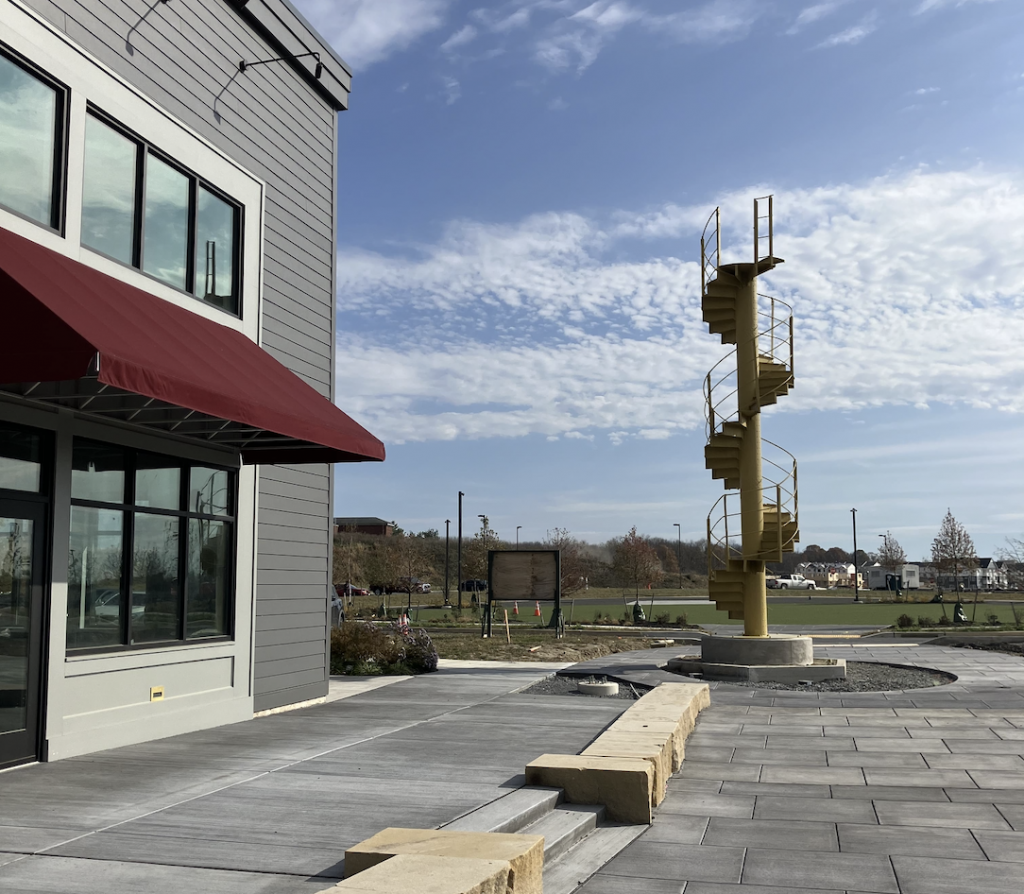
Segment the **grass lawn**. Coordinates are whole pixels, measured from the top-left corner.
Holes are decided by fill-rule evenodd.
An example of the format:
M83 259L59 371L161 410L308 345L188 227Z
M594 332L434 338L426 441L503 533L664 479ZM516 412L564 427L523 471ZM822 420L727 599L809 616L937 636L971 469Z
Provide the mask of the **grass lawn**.
M894 624L901 615L908 614L916 623L921 616L936 621L942 617L942 605L915 603L864 603L838 602L834 604L812 603L777 603L769 598L768 619L770 624L789 625L869 626L886 627ZM668 606L654 606L654 616L667 614L669 624L675 626L679 617L684 614L689 625L728 624L740 625L742 621L731 621L712 605ZM457 626L479 631L480 615L464 609L461 622L456 622L454 611L441 609L422 609L412 618L416 624ZM566 603L564 610L567 621L571 614L573 623L593 624L599 615L605 619L610 614L615 622L624 616L625 609L621 603L616 607L578 605L572 608ZM549 621L552 605L542 604L542 619L535 618L532 605L526 612L521 604L518 619L510 614L510 627L520 630L534 628L540 620ZM977 610L977 623L984 624L990 614L996 614L1002 623L1012 624L1015 619L1010 605L989 605L979 602ZM494 636L504 629L500 613L493 623ZM965 602L965 609L968 619L972 619L973 605ZM952 618L953 604L946 606L946 615ZM645 606L648 621L652 619L649 609Z

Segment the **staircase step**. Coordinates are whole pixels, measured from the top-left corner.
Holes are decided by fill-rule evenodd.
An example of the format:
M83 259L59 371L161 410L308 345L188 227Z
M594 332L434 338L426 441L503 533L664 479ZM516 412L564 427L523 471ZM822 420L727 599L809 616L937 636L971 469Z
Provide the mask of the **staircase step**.
M545 863L543 875L543 889L546 894L570 894L650 827L646 825L609 824L600 827L550 865Z
M542 835L544 839L544 854L545 864L552 862L596 830L604 815L605 809L603 805L565 805L556 808L546 815L518 831L523 834Z
M553 811L563 799L563 791L559 788L523 786L498 799L483 806L442 827L451 831L499 832L515 833Z

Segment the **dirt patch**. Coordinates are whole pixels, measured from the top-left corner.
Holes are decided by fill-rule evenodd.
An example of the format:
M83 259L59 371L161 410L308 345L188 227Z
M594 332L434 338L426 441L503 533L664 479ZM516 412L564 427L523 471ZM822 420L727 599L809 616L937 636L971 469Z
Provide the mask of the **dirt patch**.
M435 633L430 636L441 658L472 660L557 662L576 663L623 651L630 651L644 647L644 643L633 638L568 634L562 640L555 640L553 633L514 634L512 643L508 643L503 636L483 639L477 634L453 633Z

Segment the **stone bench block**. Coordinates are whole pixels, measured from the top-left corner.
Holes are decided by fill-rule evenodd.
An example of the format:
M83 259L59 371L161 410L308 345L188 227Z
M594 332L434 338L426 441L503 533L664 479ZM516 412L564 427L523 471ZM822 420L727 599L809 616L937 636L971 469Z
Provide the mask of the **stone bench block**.
M653 733L661 736L670 747L671 759L671 772L677 772L681 767L685 754L685 743L688 733L680 723L672 720L630 718L624 715L609 727L608 732L639 733Z
M364 870L327 890L341 894L507 894L520 891L514 871L508 861L469 858L443 857L421 854L399 854Z
M526 766L526 784L555 787L564 789L566 801L572 803L605 805L609 819L616 821L637 824L649 824L652 818L651 809L652 790L654 782L654 767L651 761L641 757L619 758L589 755L544 754Z
M672 774L672 740L664 735L648 732L632 732L609 730L603 734L582 752L582 756L599 756L615 758L642 758L650 761L654 772L651 792L652 806L657 806L663 799L668 780Z
M516 894L542 894L542 885L544 840L542 836L520 834L387 828L370 838L348 849L345 856L345 879L356 876L373 867L400 855L413 855L443 858L454 864L462 860L498 861L510 864L513 882L508 892ZM408 889L411 893L420 889Z

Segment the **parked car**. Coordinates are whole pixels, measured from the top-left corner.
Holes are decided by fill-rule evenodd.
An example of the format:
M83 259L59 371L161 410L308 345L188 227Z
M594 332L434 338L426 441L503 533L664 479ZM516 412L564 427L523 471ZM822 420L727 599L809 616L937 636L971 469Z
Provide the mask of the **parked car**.
M369 590L375 595L380 595L396 593L427 593L431 592L431 584L420 581L417 577L404 577L395 582L387 584L377 583L371 583Z
M791 574L782 574L777 578L766 581L766 587L774 589L806 589L810 590L817 589L816 582L806 579L802 574L795 573Z
M358 587L350 583L347 582L335 585L335 589L338 595L346 597L359 596L365 596L370 593L367 589Z
M464 592L485 592L488 588L487 580L474 579L462 581L460 589Z

